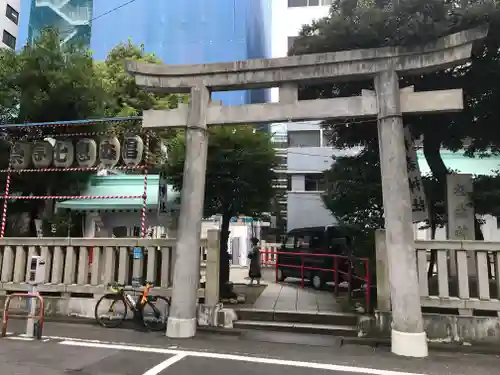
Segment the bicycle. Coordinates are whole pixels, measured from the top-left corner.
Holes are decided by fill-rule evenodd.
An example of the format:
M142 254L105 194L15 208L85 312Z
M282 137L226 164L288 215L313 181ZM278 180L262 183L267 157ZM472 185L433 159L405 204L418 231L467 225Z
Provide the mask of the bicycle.
M160 296L154 296L149 294L150 290L154 285L150 282L146 282L145 288L141 295L137 300L130 294L125 292L130 291L135 292L135 289L126 289L125 284L111 283L107 286L114 292L106 294L100 298L95 307L95 320L102 326L106 328L116 328L120 326L127 317L129 308L133 314L133 319L136 323L144 325L148 329L152 331L158 331L165 330L170 307L170 299ZM108 314L101 316L98 312L100 306L109 303L106 301L110 301L109 306L105 308ZM145 309L150 306L152 309L153 320L149 320L149 315ZM164 303L165 310L160 308L156 305L161 302Z

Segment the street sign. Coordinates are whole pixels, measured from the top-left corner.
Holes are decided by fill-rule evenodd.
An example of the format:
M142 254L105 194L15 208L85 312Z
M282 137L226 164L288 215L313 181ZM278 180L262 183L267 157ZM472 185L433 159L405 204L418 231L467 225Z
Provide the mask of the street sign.
M158 205L158 215L165 216L163 215L168 215L168 205L167 207L168 191L166 177L165 173L160 171L159 180Z
M133 252L133 259L143 259L143 251L141 247L134 247Z

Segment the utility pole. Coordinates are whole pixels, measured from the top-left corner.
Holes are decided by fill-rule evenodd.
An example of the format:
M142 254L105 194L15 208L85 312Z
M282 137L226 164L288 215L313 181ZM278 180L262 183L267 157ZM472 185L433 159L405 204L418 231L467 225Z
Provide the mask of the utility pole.
M197 318L196 314L197 292L199 286L200 270L200 248L201 222L203 214L208 144L207 121L207 111L210 99L210 93L206 86L200 84L191 88L190 100L187 120L186 135L186 155L184 165L179 227L177 241L175 249L176 254L175 259L172 298L172 303L168 320L166 335L172 338L187 338L192 337L196 334Z
M407 167L402 114L401 110L399 80L397 73L393 69L379 73L375 78L375 87L378 110L378 133L381 167L386 236L387 257L389 265L389 276L391 287L392 317L393 323L391 336L392 352L399 355L414 357L426 357L428 353L427 339L423 326L418 279L412 222L412 210Z

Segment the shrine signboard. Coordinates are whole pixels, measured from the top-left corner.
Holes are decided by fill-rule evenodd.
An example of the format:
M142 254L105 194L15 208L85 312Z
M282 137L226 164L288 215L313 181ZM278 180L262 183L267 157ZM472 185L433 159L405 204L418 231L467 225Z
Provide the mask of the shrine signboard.
M411 197L412 215L412 221L415 223L424 221L428 219L428 212L426 198L424 190L423 182L418 162L418 158L409 127L405 125L404 132L404 137L406 153L406 159L408 171L408 179Z
M447 225L448 239L453 240L475 240L475 229L474 225L475 219L474 209L471 196L473 191L473 182L471 174L447 174L447 205L448 221ZM449 257L450 266L449 268L450 276L455 277L457 274L457 265L456 252L450 252ZM475 254L471 253L467 255L468 272L469 276L475 276L476 270L474 255Z
M159 179L158 205L158 215L162 216L164 215L168 215L167 202L168 196L167 184L166 177L164 172L160 172Z
M473 190L472 174L449 174L447 177L447 190L448 222L448 235L449 239L458 240L475 240L474 227L474 209L471 198Z

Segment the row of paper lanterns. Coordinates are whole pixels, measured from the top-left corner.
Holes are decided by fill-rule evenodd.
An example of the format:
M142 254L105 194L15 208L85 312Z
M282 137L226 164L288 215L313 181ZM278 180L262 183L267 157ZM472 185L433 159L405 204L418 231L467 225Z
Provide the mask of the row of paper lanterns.
M137 135L126 135L121 144L117 137L105 137L100 140L98 144L94 139L86 138L78 140L75 144L70 140L56 140L52 142L48 140L40 140L33 143L23 141L15 142L11 149L10 161L12 169L27 169L31 164L36 168L47 168L52 165L58 168L68 168L72 166L76 160L78 167L85 168L94 167L98 160L103 167L108 168L112 168L116 166L121 158L126 167L136 167L142 160L144 149L144 141Z

